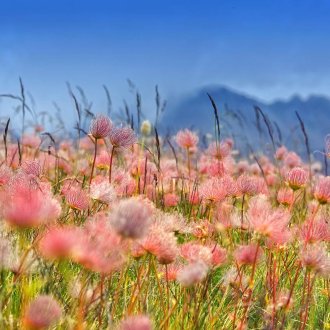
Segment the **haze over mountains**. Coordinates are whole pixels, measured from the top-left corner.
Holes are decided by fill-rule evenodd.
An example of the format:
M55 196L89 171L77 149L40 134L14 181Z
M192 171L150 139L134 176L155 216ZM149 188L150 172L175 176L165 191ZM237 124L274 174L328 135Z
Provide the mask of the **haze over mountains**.
M323 148L325 136L330 133L330 99L326 97L313 95L304 99L299 96L294 96L288 100L280 100L269 103L222 86L211 85L213 86L204 87L181 98L176 103L170 103L162 119L162 129L172 132L182 128L189 127L198 131L202 134L209 133L214 133L214 119L213 110L207 92L213 97L220 113L220 119L223 135L232 136L240 145L248 143L255 146L258 142L261 146L270 142L266 126L261 117L259 122L262 132L257 131L257 119L254 107L259 106L267 116L272 125L275 139L279 145L281 141L291 146L299 147L300 151L304 152L303 137L300 125L295 112L297 110L304 123L312 150Z

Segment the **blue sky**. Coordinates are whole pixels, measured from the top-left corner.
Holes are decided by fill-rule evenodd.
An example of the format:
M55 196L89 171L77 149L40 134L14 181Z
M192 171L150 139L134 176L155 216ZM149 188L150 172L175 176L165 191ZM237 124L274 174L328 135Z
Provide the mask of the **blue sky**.
M168 98L174 97L208 84L224 84L266 100L289 97L296 93L306 96L312 93L330 95L330 0L239 0L235 1L211 0L198 1L190 0L121 0L115 1L53 0L2 0L0 12L0 93L18 91L18 76L22 77L28 90L35 96L40 110L48 110L53 100L65 108L71 105L67 95L65 81L84 87L90 98L94 100L94 111L103 110L105 105L102 84L106 83L109 87L116 108L124 97L130 98L125 78L129 78L139 87L147 113L154 96L154 85L158 83L162 94Z

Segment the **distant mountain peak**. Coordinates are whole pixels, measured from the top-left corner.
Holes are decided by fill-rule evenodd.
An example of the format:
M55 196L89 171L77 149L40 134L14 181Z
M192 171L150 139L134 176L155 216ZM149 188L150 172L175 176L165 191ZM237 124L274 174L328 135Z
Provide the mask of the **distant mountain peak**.
M218 106L220 113L220 119L223 123L229 134L249 134L252 141L256 139L257 131L256 132L254 105L258 105L265 112L272 122L276 122L277 126L283 133L283 138L289 139L293 143L301 138L296 115L294 111L298 111L304 122L309 135L312 147L323 148L324 137L330 132L329 118L330 110L330 99L321 95L313 95L306 97L296 94L287 100L279 99L269 103L231 88L223 85L211 84L195 90L179 98L175 103L171 103L165 113L162 122L163 129L168 129L173 132L186 127L190 127L202 133L214 132L214 124L213 111L207 93L213 97ZM239 131L230 133L230 129ZM242 130L243 123L246 127Z

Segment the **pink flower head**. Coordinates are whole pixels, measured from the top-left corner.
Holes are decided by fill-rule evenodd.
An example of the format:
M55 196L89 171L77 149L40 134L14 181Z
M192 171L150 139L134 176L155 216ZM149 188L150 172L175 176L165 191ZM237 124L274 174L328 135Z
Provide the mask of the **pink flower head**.
M71 258L74 253L76 252L77 248L81 241L83 233L81 229L76 227L70 226L66 226L64 227L53 227L48 230L41 239L39 243L39 250L43 257L51 260L54 259L62 259Z
M239 176L236 183L238 192L243 195L254 195L258 193L259 191L259 183L256 177L245 175L247 174L242 174L244 175Z
M166 232L160 225L154 224L150 229L147 236L140 243L144 250L148 252L156 257L159 263L164 264L169 264L173 262L176 258L178 254L177 240L173 232Z
M270 238L272 240L277 241L278 238L281 238L284 232L287 228L290 218L290 214L287 210L279 208L273 210L270 204L264 196L260 196L253 198L250 202L249 208L247 212L247 216L251 229L260 234Z
M181 233L186 234L191 232L191 227L183 216L177 213L166 213L159 210L156 210L154 218L154 221L153 226L157 226L161 227L164 231L168 232L172 232L176 233L177 232Z
M234 257L236 261L239 265L251 265L255 263L259 262L263 252L261 248L258 246L254 244L251 244L247 245L242 245L237 248L234 252Z
M91 122L90 127L90 134L96 139L102 139L108 136L112 127L112 123L109 117L108 117L104 115L98 115L98 116L94 118Z
M77 186L75 187L69 188L67 192L65 194L65 198L68 205L73 209L75 209L81 211L87 210L89 206L89 198L86 192L81 188Z
M214 268L218 267L222 265L226 262L227 258L227 253L226 249L219 247L217 243L212 243L207 245L209 246L212 255L211 264Z
M165 207L173 207L177 205L179 201L179 197L174 193L168 193L164 195L164 203Z
M217 230L220 231L231 228L232 227L232 223L231 219L234 208L232 204L225 202L224 202L217 206L215 216L216 221L217 221L215 225Z
M104 274L110 274L122 268L126 261L126 247L122 242L121 237L115 233L108 220L105 215L99 215L89 221L83 229L84 236L78 245L74 255L73 256L73 260L84 266L87 269Z
M248 172L249 168L249 164L248 161L244 160L242 160L237 163L237 171L239 175L241 175L247 172Z
M211 236L215 229L213 224L211 223L206 219L203 220L193 224L192 227L192 235L198 238L207 238Z
M110 141L113 146L113 147L120 148L128 148L135 144L137 139L134 131L128 126L124 127L113 127L110 132L109 135Z
M98 169L107 169L109 168L110 158L109 153L104 150L103 150L97 155L95 164Z
M189 262L191 263L195 262L200 261L207 265L211 265L212 263L212 253L210 247L206 246L193 242L189 242L182 245L181 246L181 256Z
M303 169L299 167L295 167L289 171L286 176L286 180L290 187L294 190L295 190L299 189L305 185L308 179L308 173Z
M199 189L199 193L202 198L205 202L218 202L223 200L227 196L227 192L226 187L223 183L223 180L218 178L211 178L213 179L209 179L202 184Z
M291 188L287 187L283 188L281 188L278 192L277 197L277 201L281 204L286 206L290 206L293 204L295 199L294 192Z
M7 222L15 226L22 227L34 227L54 221L58 218L61 212L61 207L58 201L52 197L51 192L39 186L37 182L33 182L32 185L23 177L16 175L13 184L9 186L1 200L3 217Z
M322 241L327 239L329 235L330 231L330 229L328 225L325 220L326 219L320 218L316 218L318 219L310 219L304 222L302 226L300 227L299 234L300 239L306 244L307 243L313 243Z
M151 218L153 210L150 205L145 201L140 199L134 198L130 198L125 200L121 200L113 209L111 216L111 223L114 228L118 234L124 237L134 239L141 238L145 236L151 224Z
M328 176L320 179L315 188L314 195L315 198L322 204L330 203L330 177Z
M299 166L301 166L302 162L300 157L294 152L289 152L285 155L284 159L284 163L287 167L292 168Z
M142 315L139 315L135 316L130 316L123 320L120 324L118 328L118 330L151 330L153 329L151 320L150 320L148 316Z
M288 152L288 151L285 146L283 146L279 147L276 151L275 156L275 158L279 160L283 160L286 155Z
M308 245L304 248L301 250L300 257L303 266L315 272L325 276L329 276L330 272L330 259L325 246L320 244L316 245L312 245Z
M179 271L183 268L183 265L181 263L177 262L173 262L172 264L167 265L167 270L166 268L163 274L163 276L169 281L174 281L177 279L177 275Z
M110 204L116 200L117 198L116 192L112 185L108 182L108 180L103 178L99 179L97 176L92 183L90 187L90 195L92 199L97 200L101 202L106 204Z
M196 261L198 262L191 263L185 266L178 272L177 277L178 282L182 284L183 286L188 287L199 283L203 281L206 277L208 272L208 268L206 264L201 261Z
M41 175L42 171L41 165L40 165L39 161L35 160L28 160L24 161L21 167L24 172L28 175L38 177Z
M24 324L30 329L45 329L50 327L60 319L62 315L62 309L58 302L51 296L47 295L39 295L36 299L32 301L25 312L24 317Z
M207 151L211 156L217 159L223 159L229 156L231 152L231 144L230 144L226 141L219 144L214 142L210 144Z
M187 149L196 148L197 145L199 140L197 134L187 129L183 130L180 130L177 134L175 138L177 144L182 148Z

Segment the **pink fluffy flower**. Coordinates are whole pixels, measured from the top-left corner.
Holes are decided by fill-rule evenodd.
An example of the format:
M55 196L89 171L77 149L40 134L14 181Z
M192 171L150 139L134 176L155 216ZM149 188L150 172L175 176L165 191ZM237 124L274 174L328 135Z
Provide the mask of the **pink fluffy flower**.
M126 126L127 127L113 127L110 132L109 135L110 141L113 146L117 148L127 148L132 146L136 141L137 140L136 136L134 132L130 127Z
M183 286L188 287L199 283L205 279L207 275L208 271L208 268L206 264L201 261L196 261L198 262L191 263L185 266L178 272L177 277L178 282L182 284Z
M164 195L164 203L165 207L173 207L177 205L179 201L179 197L176 194L172 193L168 193Z
M238 192L242 195L254 195L258 193L259 191L259 183L258 178L244 174L240 176L239 176L236 183Z
M141 238L145 236L151 224L151 218L153 210L147 202L143 200L135 198L129 198L131 199L122 200L114 207L111 216L111 223L114 228L118 234L124 237L134 239Z
M326 247L324 245L318 244L317 245L313 244L314 245L308 245L300 251L300 258L303 266L321 275L326 276L330 276L330 258L327 251Z
M295 190L299 189L305 185L308 179L308 173L303 169L299 167L293 167L286 175L286 180L290 187L294 190Z
M220 160L221 159L223 159L229 156L231 152L231 146L227 141L219 144L214 142L215 143L211 143L207 150L208 153L213 157Z
M319 242L325 240L329 237L330 231L329 227L324 218L318 218L316 219L310 219L304 222L300 228L299 231L299 237L305 244L308 243L312 243Z
M287 148L284 146L279 147L276 151L275 156L275 158L279 160L283 160L284 158L288 152Z
M211 237L215 229L213 224L211 223L206 219L202 220L193 224L192 227L192 235L198 238L206 238Z
M115 233L106 216L100 214L89 220L84 227L80 227L68 226L59 228L57 227L51 228L42 238L39 244L39 250L42 256L48 259L67 259L79 264L92 271L104 274L109 274L120 269L124 264L126 260L126 247L122 244L121 237Z
M223 202L217 206L215 216L216 221L217 221L215 225L217 230L221 232L228 229L232 227L232 215L234 211L234 207L231 203Z
M251 229L256 232L269 238L273 241L278 241L278 238L281 242L281 238L286 230L290 219L290 214L287 210L279 208L273 209L267 199L263 196L259 196L254 198L250 201L249 208L247 212L247 217Z
M330 177L328 176L320 179L315 188L314 195L315 198L322 204L330 203Z
M0 202L1 200L3 218L10 224L20 227L34 227L54 221L58 218L61 212L61 207L58 201L54 198L49 190L45 189L38 185L38 182L32 182L32 184L23 177L16 176L12 184L8 186L6 190L1 197Z
M280 189L277 194L277 201L281 204L287 206L291 206L294 202L295 199L294 192L291 188L287 187Z
M166 266L167 267L163 273L163 276L169 281L174 281L177 279L177 275L179 272L183 267L183 266L181 263L177 262L173 262L173 263Z
M195 262L200 261L207 265L211 265L212 263L212 255L211 248L194 242L189 242L182 245L181 246L181 256L189 262L191 263Z
M108 117L104 115L98 115L98 116L94 118L91 122L90 127L90 134L96 139L100 139L104 138L108 136L112 127L112 123L109 117Z
M106 204L110 204L115 201L117 197L116 192L112 185L109 183L107 179L101 179L95 178L90 187L90 197L95 200L97 200L101 202Z
M41 165L40 165L39 161L35 160L28 160L24 161L21 167L24 172L28 175L38 177L41 175L42 171Z
M84 237L80 241L73 257L73 260L90 270L104 274L110 274L122 268L126 261L126 246L122 243L122 239L112 228L106 216L101 214L101 215L95 217L88 222L83 229Z
M71 258L76 252L83 237L83 233L81 229L73 226L65 226L63 227L52 227L44 234L39 243L39 250L43 257L51 260L54 259L62 259Z
M98 169L107 169L109 168L110 158L109 153L104 150L103 150L97 155L96 159L95 164Z
M58 322L62 315L62 309L58 302L51 296L47 295L41 295L31 302L25 312L24 317L24 322L25 326L29 329L33 329L37 330L46 329L53 325L54 323Z
M158 262L162 264L169 264L173 262L176 258L178 254L177 240L173 232L166 232L160 225L154 224L150 229L147 236L140 242L140 244L144 250L153 255L157 258Z
M251 265L255 263L259 262L262 255L262 248L254 244L250 244L248 245L241 245L235 249L234 253L234 257L236 261L239 265Z
M219 267L225 263L227 259L227 253L226 249L220 247L215 243L213 243L208 245L211 251L212 257L211 261L212 267L216 268Z
M180 130L177 134L175 138L177 144L182 148L187 149L196 148L197 145L199 140L197 134L187 129L183 130Z
M224 199L227 195L227 191L226 187L223 183L223 180L218 178L213 178L206 181L201 185L199 189L199 193L202 199L206 202L218 202Z
M299 166L301 166L302 162L300 157L294 152L289 152L285 154L284 159L284 163L287 167L292 168Z
M67 192L65 194L65 198L68 205L73 209L75 209L81 211L87 210L89 206L89 198L86 192L81 188L77 186L74 187L70 188L69 188Z
M135 316L130 316L123 320L119 325L118 330L152 330L153 328L152 323L148 316L142 315L139 315Z

